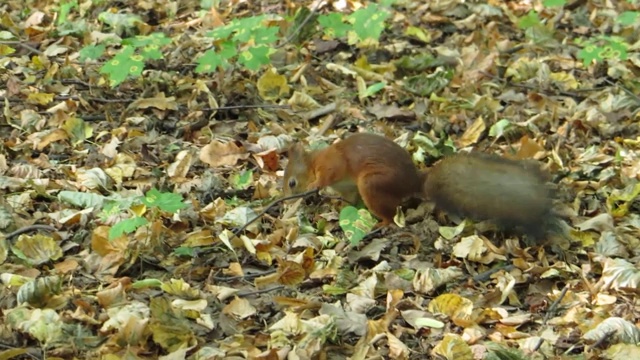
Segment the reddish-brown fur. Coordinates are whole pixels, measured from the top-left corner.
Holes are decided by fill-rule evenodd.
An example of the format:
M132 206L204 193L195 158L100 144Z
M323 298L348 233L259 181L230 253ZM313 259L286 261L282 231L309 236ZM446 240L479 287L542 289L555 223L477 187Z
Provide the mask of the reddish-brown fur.
M397 208L405 198L421 193L422 180L408 152L390 139L370 133L357 133L321 150L308 153L297 143L289 152L289 162L284 173L284 187L286 195L298 193L316 188L320 189L329 186L339 192L346 200L354 202L361 197L368 209L382 221L379 226L391 224Z

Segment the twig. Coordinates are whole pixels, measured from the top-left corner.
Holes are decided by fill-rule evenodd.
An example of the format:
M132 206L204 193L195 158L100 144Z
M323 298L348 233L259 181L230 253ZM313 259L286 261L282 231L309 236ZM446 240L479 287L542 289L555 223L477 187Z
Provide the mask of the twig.
M210 279L218 281L226 281L224 282L239 280L247 280L258 277L262 276L269 275L276 272L276 270L275 269L271 269L263 272L254 273L241 276L224 277L214 276L210 276Z
M501 78L489 73L485 71L480 71L480 73L492 79L497 80L509 86L530 90L536 91L540 93L547 95L560 96L566 96L578 99L583 99L587 98L583 95L579 94L581 92L596 91L600 89L597 88L581 89L571 92L560 90L555 91L551 90L543 89L542 88L524 84L514 83L506 79Z
M242 109L263 108L263 109L268 108L279 108L290 109L291 107L290 105L286 105L266 104L259 104L255 105L245 105L227 106L223 106L215 108L204 108L201 110L206 111L214 111L225 110Z
M272 291L284 289L285 287L281 285L277 286L275 286L271 288L260 290L242 293L235 294L239 297L245 297L253 295L257 295L270 292Z
M35 224L27 226L14 231L4 236L7 240L12 238L28 232L40 230L46 231L53 232L57 230L55 227L48 225L38 224Z
M569 289L569 284L566 284L559 296L551 305L548 309L543 320L545 324L548 320L551 314L555 312L558 306L567 293Z
M303 21L301 22L299 26L292 31L291 32L289 36L281 43L276 45L275 48L280 48L282 47L291 41L306 24L308 22L314 17L323 1L317 0L316 4L311 11Z
M494 268L487 271L479 274L473 277L473 280L478 283L481 282L489 280L490 276L497 272L501 270L503 270L507 272L511 271L514 267L514 265L506 265L500 267Z
M546 312L546 313L543 319L543 326L546 326L548 320L551 314L554 313L560 303L567 293L569 289L569 285L567 284L566 284L562 291L560 295L551 305ZM539 337L538 341L534 347L533 347L532 351L538 351L538 350L542 345L544 341L544 337Z
M319 189L313 189L302 193L283 197L272 202L262 211L254 218L245 224L240 228L233 232L235 237L244 231L247 227L260 218L265 214L273 207L278 204L284 201L293 199L298 198L302 198L318 193Z
M21 42L18 43L18 46L29 51L42 56L43 52L21 41Z
M636 102L640 104L640 97L639 97L635 94L629 90L622 86L607 79L605 79L605 83L606 82L612 86L614 86L619 88L632 97L636 100Z

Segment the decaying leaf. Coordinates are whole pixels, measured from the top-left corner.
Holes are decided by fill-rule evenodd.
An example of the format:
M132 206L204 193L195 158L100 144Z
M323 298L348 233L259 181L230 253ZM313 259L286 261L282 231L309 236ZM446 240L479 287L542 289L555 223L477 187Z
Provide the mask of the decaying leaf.
M215 140L203 147L200 153L199 157L201 161L213 167L236 165L238 160L245 159L250 156L243 149L239 147L232 141L225 143Z

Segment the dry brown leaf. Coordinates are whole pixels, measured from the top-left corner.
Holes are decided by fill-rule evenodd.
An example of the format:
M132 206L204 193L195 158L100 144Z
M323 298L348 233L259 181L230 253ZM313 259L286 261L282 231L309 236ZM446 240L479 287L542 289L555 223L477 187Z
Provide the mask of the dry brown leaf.
M157 97L146 98L140 99L135 101L130 104L129 109L144 109L152 107L161 110L177 110L177 105L175 97L165 97L163 93L159 93Z
M236 164L238 160L247 159L250 154L246 152L243 148L239 147L232 141L225 143L215 140L203 147L200 153L199 158L201 161L213 167L228 166L232 166Z

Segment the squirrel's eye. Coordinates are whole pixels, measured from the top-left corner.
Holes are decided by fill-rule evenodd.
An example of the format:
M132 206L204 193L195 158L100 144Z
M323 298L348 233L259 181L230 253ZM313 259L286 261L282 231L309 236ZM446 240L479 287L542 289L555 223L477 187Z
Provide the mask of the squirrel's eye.
M296 187L297 183L296 179L292 178L290 180L289 178L288 184L289 188L293 188L292 189Z

